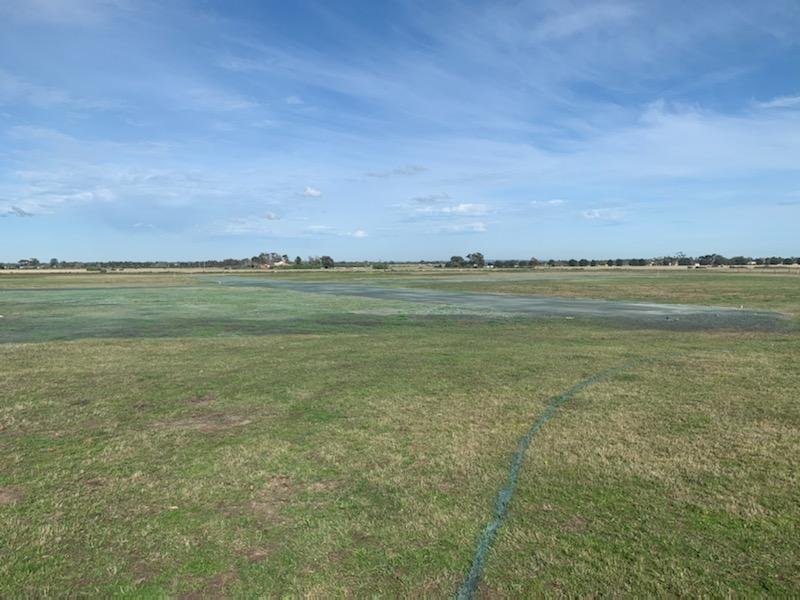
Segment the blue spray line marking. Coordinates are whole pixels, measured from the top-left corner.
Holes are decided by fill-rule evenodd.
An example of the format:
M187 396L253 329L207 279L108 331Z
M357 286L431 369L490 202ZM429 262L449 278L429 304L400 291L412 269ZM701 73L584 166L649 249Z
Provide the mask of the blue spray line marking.
M585 388L612 375L629 366L625 366L602 371L580 382L568 390L553 398L542 414L531 426L527 432L519 441L509 469L508 478L506 484L499 492L495 503L494 516L484 530L479 539L473 561L467 577L456 594L457 600L471 600L474 596L483 574L486 558L496 537L498 530L506 518L509 505L517 486L520 472L527 451L535 435L554 414L558 408Z

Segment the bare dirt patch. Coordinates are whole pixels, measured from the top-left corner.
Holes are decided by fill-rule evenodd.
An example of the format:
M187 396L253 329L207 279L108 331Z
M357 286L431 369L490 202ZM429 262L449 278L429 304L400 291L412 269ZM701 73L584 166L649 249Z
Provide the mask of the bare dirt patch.
M561 531L568 533L582 533L588 530L589 524L587 520L580 516L575 516L570 519L561 526Z
M279 475L270 479L262 490L258 494L257 498L251 501L250 506L253 512L264 517L274 518L279 512L296 494L299 490L291 484L289 477L283 475Z
M265 560L270 557L273 553L273 549L267 548L251 548L242 552L241 556L251 563L256 563L261 562Z
M8 486L0 486L0 506L7 506L15 504L23 499L23 495L21 491L14 487Z
M231 415L223 413L212 413L207 415L200 415L166 421L158 422L153 426L157 429L171 431L194 431L204 433L210 433L238 427L242 427L250 424L253 420L236 415Z
M460 579L463 577L460 573L452 572L447 572L438 575L426 581L419 587L409 592L408 598L437 598L452 597L455 590L457 590Z
M230 597L228 589L232 582L237 579L237 574L232 571L226 571L215 576L209 580L200 589L181 596L182 600L220 599Z
M142 560L138 560L131 566L131 573L133 576L134 582L138 585L155 578L158 574L157 568Z
M286 475L275 475L266 481L265 485L260 489L256 491L252 499L245 503L234 505L220 505L219 509L225 514L234 515L246 515L255 516L259 521L268 522L279 521L281 510L292 502L303 502L310 506L314 506L314 500L302 497L306 494L317 494L329 492L339 486L336 480L309 482L296 482Z
M216 401L216 397L212 394L208 393L209 394L198 395L194 395L188 399L188 403L194 406L207 406L211 404Z

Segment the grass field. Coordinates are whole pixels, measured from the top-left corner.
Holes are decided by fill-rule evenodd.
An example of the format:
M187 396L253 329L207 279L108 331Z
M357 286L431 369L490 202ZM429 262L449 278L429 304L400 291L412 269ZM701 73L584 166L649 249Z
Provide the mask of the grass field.
M452 597L466 579L480 534L490 521L518 441L555 397L596 373L615 370L565 402L532 440L509 511L486 558L477 594L483 597L558 596L795 596L800 594L800 343L800 276L703 272L521 275L320 273L253 275L252 279L341 282L457 291L704 304L780 311L790 316L780 327L664 329L642 324L622 327L601 319L526 316L461 304L319 294L272 287L226 285L225 275L18 275L0 277L0 594L2 598L63 596L173 597L356 596Z

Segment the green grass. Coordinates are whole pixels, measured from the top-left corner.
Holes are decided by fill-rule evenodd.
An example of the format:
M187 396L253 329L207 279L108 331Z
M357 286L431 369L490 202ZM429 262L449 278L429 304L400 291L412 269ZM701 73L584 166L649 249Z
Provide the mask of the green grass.
M481 593L487 596L629 595L792 596L800 592L800 480L800 407L798 400L800 337L794 332L620 330L597 322L515 318L476 314L450 307L218 286L204 277L188 277L178 286L150 275L129 289L111 275L67 278L52 285L36 281L13 291L0 280L0 520L0 596L247 597L288 595L449 597L463 580L518 440L554 396L596 372L633 361L632 367L588 388L564 405L533 441L506 521L489 556ZM798 303L800 295L776 276L776 307ZM744 277L737 295L760 307L769 305ZM681 297L668 277L664 286L663 297Z

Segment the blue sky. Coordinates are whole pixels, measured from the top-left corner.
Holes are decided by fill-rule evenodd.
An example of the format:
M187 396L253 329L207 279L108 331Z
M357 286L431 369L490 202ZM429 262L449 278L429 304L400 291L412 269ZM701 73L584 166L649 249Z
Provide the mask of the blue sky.
M800 5L796 0L763 2L445 2L333 2L90 0L23 0L0 3L0 259L192 259L252 255L265 250L304 256L328 253L338 259L433 259L478 250L490 257L588 258L698 254L799 255L800 247Z

